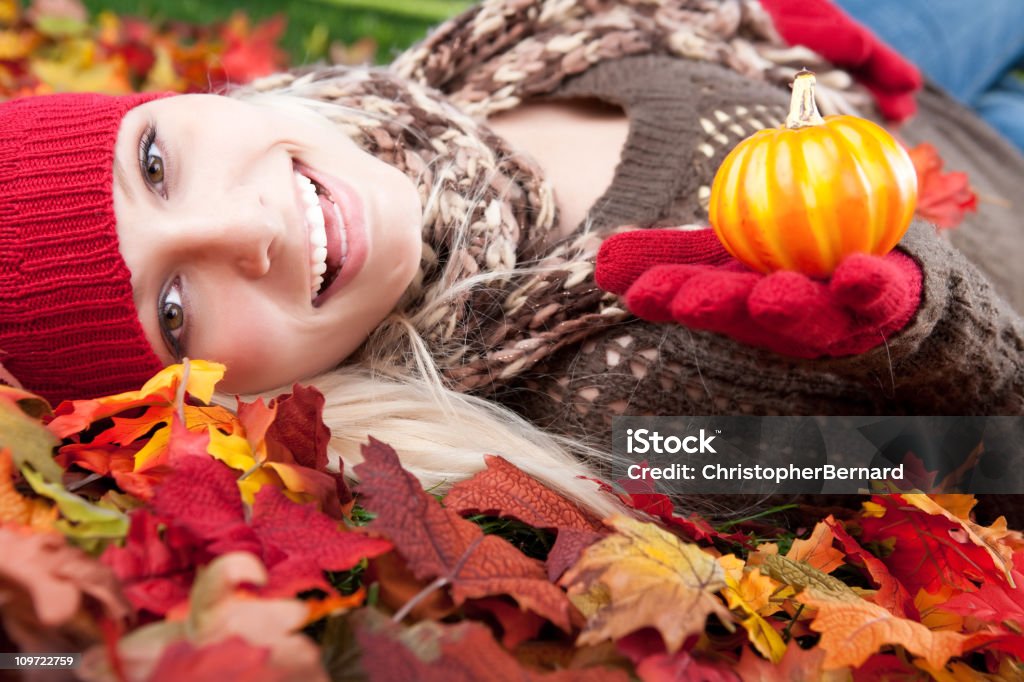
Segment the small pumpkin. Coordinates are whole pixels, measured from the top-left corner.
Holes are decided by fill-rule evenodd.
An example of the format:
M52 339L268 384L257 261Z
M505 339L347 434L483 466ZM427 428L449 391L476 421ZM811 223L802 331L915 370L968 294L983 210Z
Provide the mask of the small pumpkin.
M846 255L857 252L882 255L894 248L909 226L915 210L917 195L916 171L907 152L887 131L869 120L849 115L821 117L814 102L814 74L801 70L794 80L790 113L782 127L760 130L737 145L727 156L715 175L710 198L709 219L721 243L734 257L756 270L767 272L783 269L799 271L811 276L829 276Z

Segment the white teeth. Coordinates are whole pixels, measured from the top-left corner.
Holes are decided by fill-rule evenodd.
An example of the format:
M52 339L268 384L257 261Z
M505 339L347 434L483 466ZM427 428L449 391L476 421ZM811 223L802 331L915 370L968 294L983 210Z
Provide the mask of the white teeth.
M324 281L322 276L327 270L326 260L327 256L327 240L325 220L323 209L314 184L310 179L295 170L294 176L302 201L305 207L304 217L308 231L311 246L310 261L311 282L310 280L311 300L315 298Z
M327 241L325 227L322 223L319 225L313 224L310 233L310 242L316 247L326 247ZM323 214L318 207L317 213L323 221Z

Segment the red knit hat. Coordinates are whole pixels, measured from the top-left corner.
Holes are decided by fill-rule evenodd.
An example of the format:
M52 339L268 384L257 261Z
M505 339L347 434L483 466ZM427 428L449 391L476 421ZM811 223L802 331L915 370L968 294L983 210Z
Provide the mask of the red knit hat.
M115 143L122 118L132 108L161 95L147 94L114 97L91 94L66 94L19 99L0 104L0 363L26 387L54 403L64 399L84 399L138 388L163 366L145 337L132 296L129 270L119 252L112 192Z

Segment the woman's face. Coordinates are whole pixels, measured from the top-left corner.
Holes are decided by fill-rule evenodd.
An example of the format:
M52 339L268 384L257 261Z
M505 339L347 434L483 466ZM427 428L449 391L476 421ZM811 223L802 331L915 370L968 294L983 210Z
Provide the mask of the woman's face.
M326 120L282 108L211 95L184 95L155 100L132 109L122 122L116 147L114 203L121 252L131 272L134 298L147 339L167 365L185 356L222 362L228 367L222 389L241 393L272 389L332 368L354 351L393 308L417 270L421 254L421 206L415 185L402 172L365 152Z

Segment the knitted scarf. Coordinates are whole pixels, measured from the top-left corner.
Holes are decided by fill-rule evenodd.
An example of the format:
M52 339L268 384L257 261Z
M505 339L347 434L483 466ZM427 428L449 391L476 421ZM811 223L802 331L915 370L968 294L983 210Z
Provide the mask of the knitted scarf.
M557 217L551 190L533 161L511 149L481 121L483 117L515 106L526 98L552 92L566 79L599 62L629 55L666 54L723 64L756 79L786 84L799 67L818 66L821 82L846 88L850 82L825 73L828 68L811 52L786 48L756 0L487 0L437 28L427 39L403 54L387 69L319 68L304 74L284 74L255 83L254 89L294 95L323 104L319 109L369 152L402 170L416 183L424 209L422 268L392 316L369 340L363 361L412 364L411 355L399 339L403 320L420 334L451 388L484 392L494 390L557 350L627 318L616 298L599 290L593 283L593 256L604 235L587 233L556 243L548 237Z

